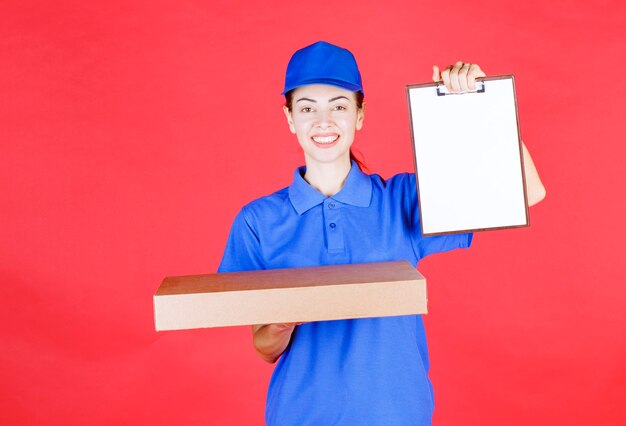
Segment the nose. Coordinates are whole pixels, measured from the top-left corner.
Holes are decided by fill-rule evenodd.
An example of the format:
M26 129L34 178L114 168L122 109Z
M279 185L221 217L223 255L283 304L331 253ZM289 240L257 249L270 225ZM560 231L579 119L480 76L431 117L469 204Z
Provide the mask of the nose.
M321 129L325 129L329 127L332 127L333 123L331 115L329 111L322 110L318 112L317 121L316 125Z

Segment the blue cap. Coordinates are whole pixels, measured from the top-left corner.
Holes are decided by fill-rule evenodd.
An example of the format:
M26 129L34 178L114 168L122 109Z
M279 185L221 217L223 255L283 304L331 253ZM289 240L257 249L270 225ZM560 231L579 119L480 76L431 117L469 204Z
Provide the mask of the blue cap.
M325 84L339 87L354 92L363 91L360 73L355 58L348 50L323 41L319 41L295 52L288 63L283 94L300 86L316 84Z

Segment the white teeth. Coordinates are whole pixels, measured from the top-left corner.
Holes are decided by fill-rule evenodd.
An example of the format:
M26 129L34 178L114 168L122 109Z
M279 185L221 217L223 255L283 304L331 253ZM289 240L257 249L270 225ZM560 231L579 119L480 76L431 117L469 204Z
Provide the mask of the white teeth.
M313 137L313 140L318 143L331 143L335 141L338 137L338 136L334 135L336 136L332 136L318 137L320 136Z

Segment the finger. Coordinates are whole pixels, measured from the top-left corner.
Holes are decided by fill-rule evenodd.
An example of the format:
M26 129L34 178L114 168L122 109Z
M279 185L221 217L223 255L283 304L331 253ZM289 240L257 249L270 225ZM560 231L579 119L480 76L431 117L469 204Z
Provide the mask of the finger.
M278 330L289 330L295 328L295 323L274 323L276 324L271 324Z
M483 77L487 76L486 75L480 68L477 64L472 64L468 73L468 86L470 90L475 90L476 86L475 83L477 78Z
M441 74L438 66L437 65L433 65L433 73L432 78L434 82L438 82L441 81Z
M485 77L486 77L486 75L483 70L482 70L478 64L472 64L472 66L470 72L470 73L474 74L476 78Z
M461 87L459 81L459 72L463 65L463 62L459 61L452 68L450 74L450 82L452 89L453 92L457 92L457 93L461 91Z
M448 92L452 94L452 87L450 81L450 72L452 67L448 66L441 74L442 79L444 84L446 87Z
M469 91L468 86L468 73L470 69L471 64L464 63L463 65L459 71L459 82L461 89L462 92L466 92Z

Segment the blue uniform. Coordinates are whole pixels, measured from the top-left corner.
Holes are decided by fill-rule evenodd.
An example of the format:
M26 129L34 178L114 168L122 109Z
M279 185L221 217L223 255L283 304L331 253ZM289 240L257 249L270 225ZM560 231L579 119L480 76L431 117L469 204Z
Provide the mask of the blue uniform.
M268 425L430 425L434 406L432 388L428 375L429 363L425 332L421 316L394 317L315 322L296 327L289 345L277 363L269 387L266 405L266 421ZM234 222L219 271L223 272L399 260L408 260L414 267L425 255L470 246L472 234L423 237L420 230L415 178L414 174L399 174L386 181L376 175L365 175L354 163L341 191L329 198L315 190L303 178L305 167L296 170L293 183L289 187L254 201L241 209Z

